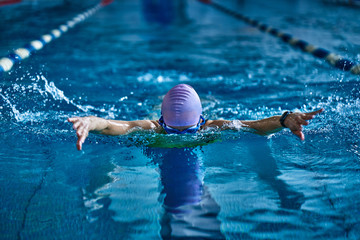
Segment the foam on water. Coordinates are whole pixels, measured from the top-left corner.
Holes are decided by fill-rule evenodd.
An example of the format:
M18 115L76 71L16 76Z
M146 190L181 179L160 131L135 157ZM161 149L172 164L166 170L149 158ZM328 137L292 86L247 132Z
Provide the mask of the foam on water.
M1 193L0 232L5 238L14 239L64 238L133 239L182 238L183 231L194 236L218 239L356 239L360 232L359 186L360 158L360 110L359 77L336 70L323 61L301 52L226 15L210 9L196 1L178 1L183 4L173 25L159 25L141 18L143 1L124 0L91 17L88 22L21 63L11 72L1 76L0 85L0 173ZM279 115L286 110L307 112L325 108L323 112L304 127L305 141L301 141L287 129L265 137L252 134L238 121L233 122L235 131L221 131L209 129L196 135L168 135L149 132L139 132L114 137L90 134L79 153L76 149L76 134L66 119L70 117L92 115L109 119L130 120L159 118L162 98L170 88L179 83L188 83L194 87L202 100L204 117L208 119L251 120ZM253 1L235 2L232 8L298 36L310 42L355 60L359 60L357 37L360 33L357 22L358 10L315 1L280 1L271 2ZM39 15L8 21L1 38L0 50L6 55L8 50L22 45L30 35L51 29L76 12L69 12L63 6L61 14L54 8ZM170 14L176 11L161 11Z

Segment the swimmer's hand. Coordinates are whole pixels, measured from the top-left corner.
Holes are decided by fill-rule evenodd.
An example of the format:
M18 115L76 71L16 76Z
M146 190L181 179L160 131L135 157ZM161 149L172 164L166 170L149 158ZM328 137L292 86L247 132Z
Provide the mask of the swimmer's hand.
M284 128L280 122L281 116L275 116L267 118L258 120L240 121L242 127L246 130L248 129L252 131L257 134L265 136L282 130ZM303 132L302 133L303 127L301 126L305 125L305 126L309 124L308 120L312 119L318 114L324 111L324 108L316 111L307 113L303 113L299 112L291 113L285 118L284 123L285 127L289 128L292 132L294 134L302 140L306 139L305 138ZM207 123L217 126L222 129L236 129L235 126L240 124L234 124L234 121L224 120L217 120L215 121L207 121ZM207 126L207 124L204 125Z
M78 138L77 143L76 145L78 150L80 150L82 149L82 145L87 137L89 133L89 131L94 130L90 127L92 127L92 124L91 117L76 117L72 118L68 118L68 122L69 122L73 123L73 128L76 132Z
M77 143L77 149L80 150L82 149L82 145L88 136L89 132L99 133L105 135L110 135L114 136L127 134L131 132L146 130L153 130L157 132L160 132L162 128L157 121L147 120L124 121L114 120L109 120L93 116L87 117L78 117L68 118L68 122L73 123L73 128L76 132L78 138Z
M323 109L321 109L319 110L307 113L303 113L299 112L291 113L287 116L284 122L284 125L291 130L291 132L297 136L302 140L306 139L305 138L303 133L303 129L302 125L306 126L307 125L310 123L306 120L310 120L312 119L318 114L319 114L325 110Z

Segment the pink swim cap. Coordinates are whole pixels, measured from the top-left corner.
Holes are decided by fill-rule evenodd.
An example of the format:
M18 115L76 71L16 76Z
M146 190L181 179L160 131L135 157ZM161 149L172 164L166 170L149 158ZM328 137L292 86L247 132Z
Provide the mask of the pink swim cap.
M202 111L202 107L200 99L198 95L194 89L190 86L186 84L179 84L170 89L163 99L162 105L161 109L163 118L166 125L176 127L182 127L187 126L194 125L198 124Z

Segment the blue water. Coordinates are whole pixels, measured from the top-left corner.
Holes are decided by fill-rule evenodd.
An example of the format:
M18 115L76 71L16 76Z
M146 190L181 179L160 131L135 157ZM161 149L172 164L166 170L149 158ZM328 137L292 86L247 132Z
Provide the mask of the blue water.
M147 1L123 0L104 8L0 77L0 239L205 239L358 239L360 235L360 136L360 110L359 76L337 70L324 61L294 49L277 39L196 1L157 1L161 6L152 5ZM126 136L112 137L91 134L80 152L75 149L76 135L67 121L67 117L94 115L104 118L130 120L159 118L162 98L170 88L179 83L191 84L199 93L207 119L259 119L281 114L285 110L310 111L324 107L325 111L304 128L305 139L303 143L287 129L264 138L245 131L208 132L194 136L171 136L139 133ZM250 17L278 28L295 36L355 61L360 61L360 30L358 20L360 9L318 1L229 1L220 3ZM1 24L0 51L1 57L50 31L85 10L87 6L69 4L29 10L20 5L0 8L0 13L7 13Z

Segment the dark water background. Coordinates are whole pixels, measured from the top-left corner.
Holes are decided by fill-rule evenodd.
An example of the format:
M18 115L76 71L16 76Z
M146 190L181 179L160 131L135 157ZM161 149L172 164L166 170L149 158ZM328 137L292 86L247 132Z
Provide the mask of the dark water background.
M219 239L356 239L360 236L359 147L359 77L333 68L325 62L292 48L277 39L196 1L157 1L129 1L114 2L59 38L0 78L0 225L1 239L148 239L193 237ZM326 110L304 129L306 139L303 143L286 130L265 138L245 132L212 132L194 137L176 138L151 134L138 134L120 137L90 135L80 153L75 148L76 137L66 119L71 116L94 115L105 118L129 120L159 118L161 99L170 88L179 83L191 84L197 91L203 103L204 115L210 119L259 119L280 114L285 110L310 111L321 108ZM360 28L357 20L360 9L316 1L255 1L223 1L222 4L309 42L356 61L360 60ZM0 8L5 17L1 24L0 55L5 55L59 26L87 8L88 4L60 5L27 9L22 5ZM155 148L145 146L155 139L166 142L188 142L208 140L210 135L220 140L208 145L184 148Z

